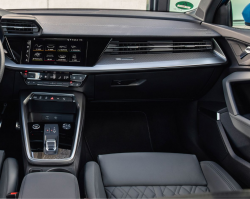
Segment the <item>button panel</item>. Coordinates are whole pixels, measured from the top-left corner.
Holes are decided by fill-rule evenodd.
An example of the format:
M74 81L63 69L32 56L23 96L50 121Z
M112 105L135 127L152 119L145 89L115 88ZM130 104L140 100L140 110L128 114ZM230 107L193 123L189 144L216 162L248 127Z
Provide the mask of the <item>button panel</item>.
M30 72L24 71L26 72L21 73L24 79L25 79L25 83L28 85L37 86L49 86L72 87L78 87L82 86L83 81L86 79L87 75L83 74L72 74L68 73L44 72Z
M32 96L33 101L34 100L43 101L49 101L64 102L75 102L74 99L70 96L65 96L49 95L36 95L36 94Z

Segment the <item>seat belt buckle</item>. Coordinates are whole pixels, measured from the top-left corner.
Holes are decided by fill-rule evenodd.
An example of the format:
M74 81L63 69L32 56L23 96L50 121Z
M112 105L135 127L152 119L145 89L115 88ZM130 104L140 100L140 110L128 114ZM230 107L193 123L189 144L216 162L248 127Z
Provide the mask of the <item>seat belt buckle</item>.
M18 194L20 193L17 192L10 192L12 193L8 193L6 196L6 198L18 198Z

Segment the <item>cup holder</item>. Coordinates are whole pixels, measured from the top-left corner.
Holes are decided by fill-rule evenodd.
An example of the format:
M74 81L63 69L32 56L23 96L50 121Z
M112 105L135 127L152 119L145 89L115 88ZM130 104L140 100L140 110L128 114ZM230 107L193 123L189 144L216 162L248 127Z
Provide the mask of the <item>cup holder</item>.
M49 172L63 172L72 174L72 172L66 169L58 168L53 168L46 171Z

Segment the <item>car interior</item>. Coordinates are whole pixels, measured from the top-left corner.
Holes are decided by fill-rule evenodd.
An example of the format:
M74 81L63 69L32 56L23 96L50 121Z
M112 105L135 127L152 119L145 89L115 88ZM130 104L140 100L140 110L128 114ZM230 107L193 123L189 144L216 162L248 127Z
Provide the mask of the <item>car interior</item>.
M114 198L250 198L250 41L250 30L232 27L232 2L228 0L201 0L197 8L183 12L169 12L169 0L149 0L149 10L95 9L0 9L0 184L0 198ZM250 25L250 3L243 12L245 27ZM192 8L191 3L185 1L175 4L181 9Z

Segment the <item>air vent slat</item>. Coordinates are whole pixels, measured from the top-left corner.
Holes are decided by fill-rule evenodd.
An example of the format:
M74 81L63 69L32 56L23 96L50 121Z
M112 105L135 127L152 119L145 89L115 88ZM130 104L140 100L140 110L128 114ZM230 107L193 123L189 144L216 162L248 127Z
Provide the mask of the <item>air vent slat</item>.
M33 21L17 20L3 20L1 23L1 25L2 29L5 34L34 34L39 32L40 30L39 26L35 23Z
M206 51L209 51L213 49L212 42L210 41L188 42L163 41L158 41L136 42L126 42L112 41L107 48L105 52L107 54L138 54L157 53L182 52Z

